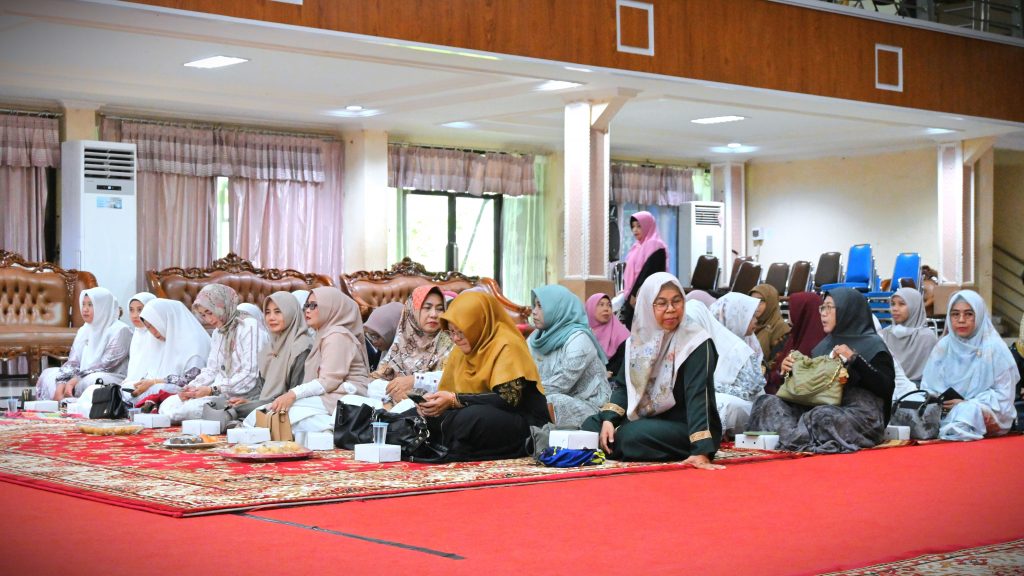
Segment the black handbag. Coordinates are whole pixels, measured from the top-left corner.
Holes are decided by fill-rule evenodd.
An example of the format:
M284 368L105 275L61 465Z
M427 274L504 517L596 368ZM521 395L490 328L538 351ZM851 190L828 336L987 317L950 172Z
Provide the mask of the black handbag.
M356 444L365 444L372 443L372 422L388 422L386 443L400 446L402 459L417 462L442 462L447 455L447 449L435 443L429 441L430 433L425 420L413 409L400 413L395 413L380 409L374 409L367 405L350 405L339 401L335 412L334 443L337 448L353 450Z
M892 406L891 415L889 424L893 426L908 426L910 430L910 438L920 440L936 439L938 437L942 412L942 399L924 390L914 390L901 396ZM924 400L908 400L909 397L918 394L924 394Z
M105 385L101 379L97 379L96 384L99 386L93 391L92 400L92 404L89 415L90 419L124 419L128 417L128 407L123 398L122 393L122 389L119 384Z

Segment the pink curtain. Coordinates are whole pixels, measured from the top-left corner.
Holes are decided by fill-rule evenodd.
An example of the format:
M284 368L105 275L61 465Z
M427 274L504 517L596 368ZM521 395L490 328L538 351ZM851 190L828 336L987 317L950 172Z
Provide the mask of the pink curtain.
M222 129L217 129L215 135L219 168L218 175L259 180L286 180L302 182L323 182L325 177L320 138L256 133Z
M45 260L45 246L43 233L47 198L46 167L57 167L60 163L59 123L56 118L3 114L0 118L0 207L0 240L4 249L18 253L30 260Z
M634 203L650 205L676 206L694 199L692 176L692 170L685 168L666 166L655 166L615 163L611 164L611 180L610 193L612 201L616 203Z
M499 153L481 153L462 150L433 148L390 144L389 149L389 186L395 188L465 192L477 195L484 193L498 193L511 196L532 195L537 193L534 175L534 156Z
M169 267L206 267L215 259L216 191L214 178L154 172L139 172L137 180L139 204L138 226L139 242L138 248L139 286L144 285L144 270L158 270Z

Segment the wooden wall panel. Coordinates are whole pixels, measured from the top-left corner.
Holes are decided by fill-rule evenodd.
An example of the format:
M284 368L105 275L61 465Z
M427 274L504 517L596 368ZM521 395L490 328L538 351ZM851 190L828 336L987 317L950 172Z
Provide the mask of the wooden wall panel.
M655 56L622 53L616 50L615 0L305 0L302 7L263 0L135 0L143 4L523 56L668 75L966 115L1024 122L1024 47L983 40L763 0L649 0L655 7ZM878 43L903 47L904 92L877 90L874 83L874 45Z

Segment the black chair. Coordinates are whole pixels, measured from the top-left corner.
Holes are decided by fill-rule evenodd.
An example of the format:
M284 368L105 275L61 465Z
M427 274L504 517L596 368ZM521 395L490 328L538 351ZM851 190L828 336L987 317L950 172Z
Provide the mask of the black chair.
M728 278L730 287L734 281L739 270L741 265L745 262L752 262L754 257L746 256L744 257L736 257L733 262L731 272Z
M781 296L785 294L790 271L790 264L783 262L771 263L765 278L765 282L775 288Z
M761 265L753 262L748 261L742 263L734 278L731 289L732 292L738 292L744 294L748 294L753 288L759 284L761 276Z
M719 271L719 265L718 258L714 256L702 255L698 259L691 277L691 285L684 290L687 292L694 290L702 290L710 292L714 290L716 285Z
M785 292L786 296L806 291L810 278L811 264L807 261L800 260L793 264Z
M822 253L819 259L818 264L814 272L813 286L815 291L820 291L823 285L834 284L840 282L842 269L841 264L841 253L837 252Z

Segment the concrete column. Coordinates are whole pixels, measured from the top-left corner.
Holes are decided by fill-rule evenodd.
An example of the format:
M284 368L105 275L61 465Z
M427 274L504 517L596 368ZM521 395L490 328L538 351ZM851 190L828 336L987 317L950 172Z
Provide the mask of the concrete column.
M993 235L994 213L994 138L965 141L965 162L972 162L974 196L974 205L975 289L989 305L990 311L993 306L993 275L994 239Z
M745 213L745 165L739 161L711 165L713 201L724 203L724 260L720 262L722 277L719 286L728 286L733 279L727 276L731 274L733 260L739 256L745 256L747 253L745 228L746 224Z
M344 199L345 220L343 226L343 236L346 272L387 269L388 234L381 232L381 226L386 220L383 208L386 204L384 195L392 193L388 187L388 167L387 132L374 130L364 130L357 132L344 133L345 150Z
M97 112L100 105L96 103L77 101L63 101L64 105L61 141L88 140L98 140L98 129Z

